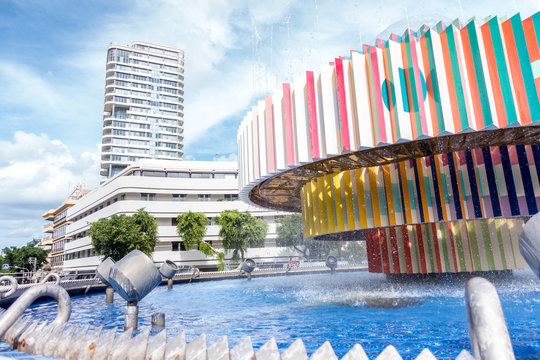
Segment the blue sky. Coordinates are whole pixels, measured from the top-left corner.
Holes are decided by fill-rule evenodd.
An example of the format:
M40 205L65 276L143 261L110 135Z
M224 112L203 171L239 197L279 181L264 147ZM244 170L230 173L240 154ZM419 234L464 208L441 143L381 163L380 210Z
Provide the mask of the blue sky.
M124 44L139 40L180 48L185 51L185 158L189 160L236 159L236 130L244 115L255 102L280 84L354 49L360 49L362 43L372 43L377 35L389 29L402 34L407 25L415 30L424 22L431 26L438 20L484 18L489 15L512 15L519 11L525 18L540 10L540 0L488 1L367 1L303 0L263 1L177 0L83 1L61 0L0 0L0 210L0 246L21 245L42 234L42 213L59 205L76 183L83 182L91 189L99 183L99 146L101 139L106 47L111 43Z

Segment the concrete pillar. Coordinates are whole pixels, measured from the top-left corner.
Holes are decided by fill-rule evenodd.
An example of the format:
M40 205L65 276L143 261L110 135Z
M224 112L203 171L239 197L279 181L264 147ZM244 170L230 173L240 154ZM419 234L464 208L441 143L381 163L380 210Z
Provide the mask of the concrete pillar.
M152 328L165 328L165 314L161 312L160 312L152 314L151 323Z
M124 331L128 331L126 330L131 329L136 332L138 325L138 306L137 301L130 301L126 303L125 312L125 316Z
M114 300L114 290L112 286L107 286L106 291L106 304L113 304Z

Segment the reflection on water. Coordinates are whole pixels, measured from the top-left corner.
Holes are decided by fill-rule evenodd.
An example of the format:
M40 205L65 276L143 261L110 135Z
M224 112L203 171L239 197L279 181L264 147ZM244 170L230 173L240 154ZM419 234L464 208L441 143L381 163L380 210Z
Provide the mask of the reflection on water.
M353 273L308 275L231 280L175 285L174 291L167 291L166 286L157 288L140 303L140 327L149 326L151 313L165 312L169 338L184 328L190 341L203 332L207 334L210 343L227 334L232 347L246 336L251 336L255 347L259 347L274 336L281 350L287 347L297 338L301 336L310 354L328 339L340 357L356 343L360 343L370 357L375 357L389 344L393 344L404 358L414 358L427 346L438 358L455 358L461 349L470 349L464 297L464 279L445 278L441 281L414 283L387 281L383 274ZM500 296L517 358L540 358L540 340L538 335L540 324L540 283L530 270L521 270L506 278L492 279ZM122 327L124 302L117 295L112 306L105 305L105 294L94 294L89 296L73 298L73 312L70 323L89 323L93 328L104 323L106 328ZM56 313L54 304L45 302L28 311L41 318L53 319Z

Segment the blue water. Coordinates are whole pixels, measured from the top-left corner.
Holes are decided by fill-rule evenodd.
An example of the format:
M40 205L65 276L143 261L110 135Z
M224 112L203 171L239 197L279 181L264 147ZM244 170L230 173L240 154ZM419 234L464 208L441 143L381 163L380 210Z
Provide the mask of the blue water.
M464 297L464 283L447 281L410 284L388 282L384 275L357 272L351 273L291 276L215 281L176 285L172 292L160 286L140 302L140 328L149 326L151 313L165 312L169 338L184 328L189 342L202 333L207 333L209 344L224 335L228 335L231 348L246 336L250 336L256 349L273 336L281 349L285 349L298 337L302 338L310 355L326 341L330 341L339 358L356 343L361 344L370 358L374 358L388 345L393 344L405 359L413 359L425 348L429 348L438 359L454 359L462 349L470 350L467 320ZM499 294L517 359L540 359L540 281L528 270L519 270L509 278L493 281ZM112 306L104 305L104 293L73 298L72 324L90 323L93 328L104 323L106 328L122 327L125 302L117 295ZM52 320L56 314L56 303L43 303L27 310L35 316ZM1 344L0 355L16 357L15 353L9 353L6 344Z

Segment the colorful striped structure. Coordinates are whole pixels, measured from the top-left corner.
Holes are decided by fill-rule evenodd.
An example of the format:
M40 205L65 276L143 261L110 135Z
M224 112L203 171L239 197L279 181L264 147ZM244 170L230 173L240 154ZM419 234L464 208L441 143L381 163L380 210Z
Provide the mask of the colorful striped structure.
M430 273L512 269L526 266L517 249L516 242L525 220L540 209L540 12L522 21L519 14L509 19L488 18L481 26L474 19L462 28L457 20L445 28L441 22L434 28L423 27L416 32L408 30L402 36L392 35L388 41L376 40L376 46L363 45L362 51L351 51L350 57L341 57L315 71L310 71L267 96L248 112L238 130L239 182L241 198L262 206L291 211L303 211L305 236L323 240L363 240L367 242L370 271L389 273Z

